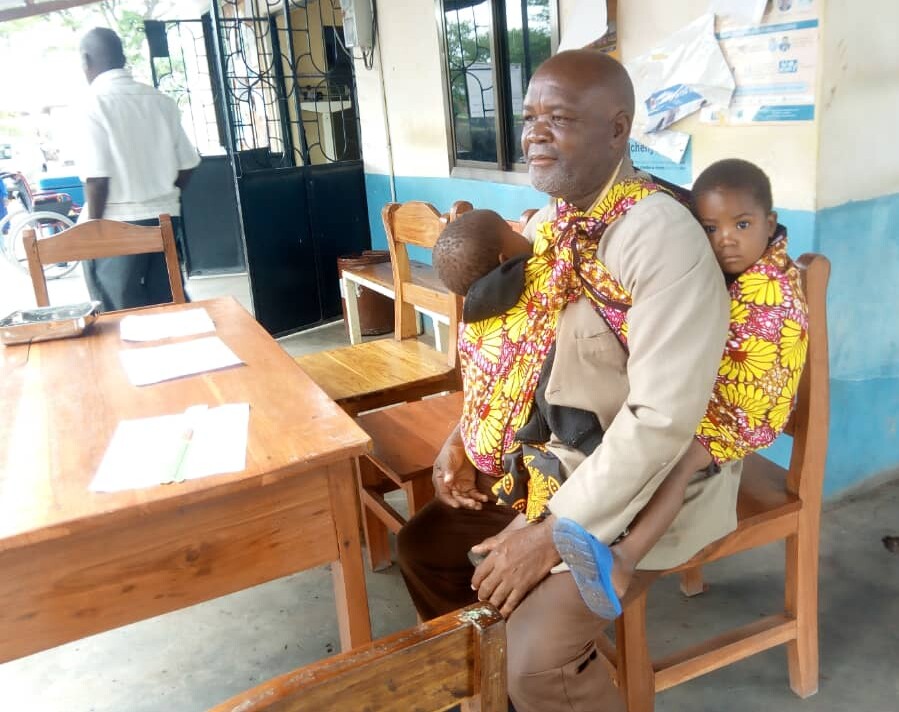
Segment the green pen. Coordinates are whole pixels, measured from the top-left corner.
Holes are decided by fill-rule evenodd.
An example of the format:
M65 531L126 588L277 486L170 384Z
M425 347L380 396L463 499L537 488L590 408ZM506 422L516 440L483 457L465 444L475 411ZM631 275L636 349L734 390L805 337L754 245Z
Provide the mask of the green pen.
M179 483L184 481L184 476L181 471L189 447L193 436L193 428L187 427L182 433L178 451L173 467L171 482Z

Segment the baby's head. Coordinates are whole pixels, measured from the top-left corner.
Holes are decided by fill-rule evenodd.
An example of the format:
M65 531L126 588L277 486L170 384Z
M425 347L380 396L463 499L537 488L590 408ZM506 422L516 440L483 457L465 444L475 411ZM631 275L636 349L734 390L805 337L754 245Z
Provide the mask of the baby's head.
M707 234L720 266L726 275L739 275L758 261L767 249L777 227L777 213L772 211L772 195L769 179L762 170L750 162L739 159L725 159L708 166L696 180L692 189L694 212Z
M446 287L455 294L466 295L472 284L490 272L503 262L518 255L532 253L532 247L529 241L511 228L501 216L491 210L472 210L461 215L447 225L439 237L433 249L432 259L434 268Z

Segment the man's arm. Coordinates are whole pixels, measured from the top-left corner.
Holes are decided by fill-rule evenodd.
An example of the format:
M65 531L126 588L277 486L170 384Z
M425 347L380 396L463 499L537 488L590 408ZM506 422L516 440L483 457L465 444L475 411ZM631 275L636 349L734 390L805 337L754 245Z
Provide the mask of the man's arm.
M109 193L109 178L104 177L100 178L86 178L84 185L85 196L87 203L89 219L101 219L104 215Z
M729 315L729 301L722 275L701 228L683 207L670 200L655 200L653 204L629 214L615 238L620 241L620 279L632 296L633 304L628 314L628 395L597 449L574 470L548 505L554 515L575 520L604 542L609 544L628 526L690 444L699 421L705 412L725 344ZM593 388L602 389L603 383L592 384Z

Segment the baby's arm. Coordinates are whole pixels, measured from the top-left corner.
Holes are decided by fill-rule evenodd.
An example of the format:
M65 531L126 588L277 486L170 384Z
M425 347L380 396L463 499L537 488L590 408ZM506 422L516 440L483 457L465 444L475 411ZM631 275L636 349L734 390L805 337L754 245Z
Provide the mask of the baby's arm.
M686 452L667 476L643 510L638 514L631 525L628 535L617 544L611 547L615 560L613 571L613 583L619 596L623 594L637 565L666 532L682 507L687 485L696 472L708 466L712 460L711 456L699 441L694 438Z

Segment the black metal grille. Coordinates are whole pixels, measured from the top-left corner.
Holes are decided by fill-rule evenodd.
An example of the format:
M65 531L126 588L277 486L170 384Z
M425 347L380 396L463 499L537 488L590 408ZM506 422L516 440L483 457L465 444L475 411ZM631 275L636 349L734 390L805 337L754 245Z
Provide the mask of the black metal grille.
M242 169L313 165L360 159L359 124L351 53L344 44L339 0L250 0L223 0L215 8L218 31L221 80L232 151L241 156Z

